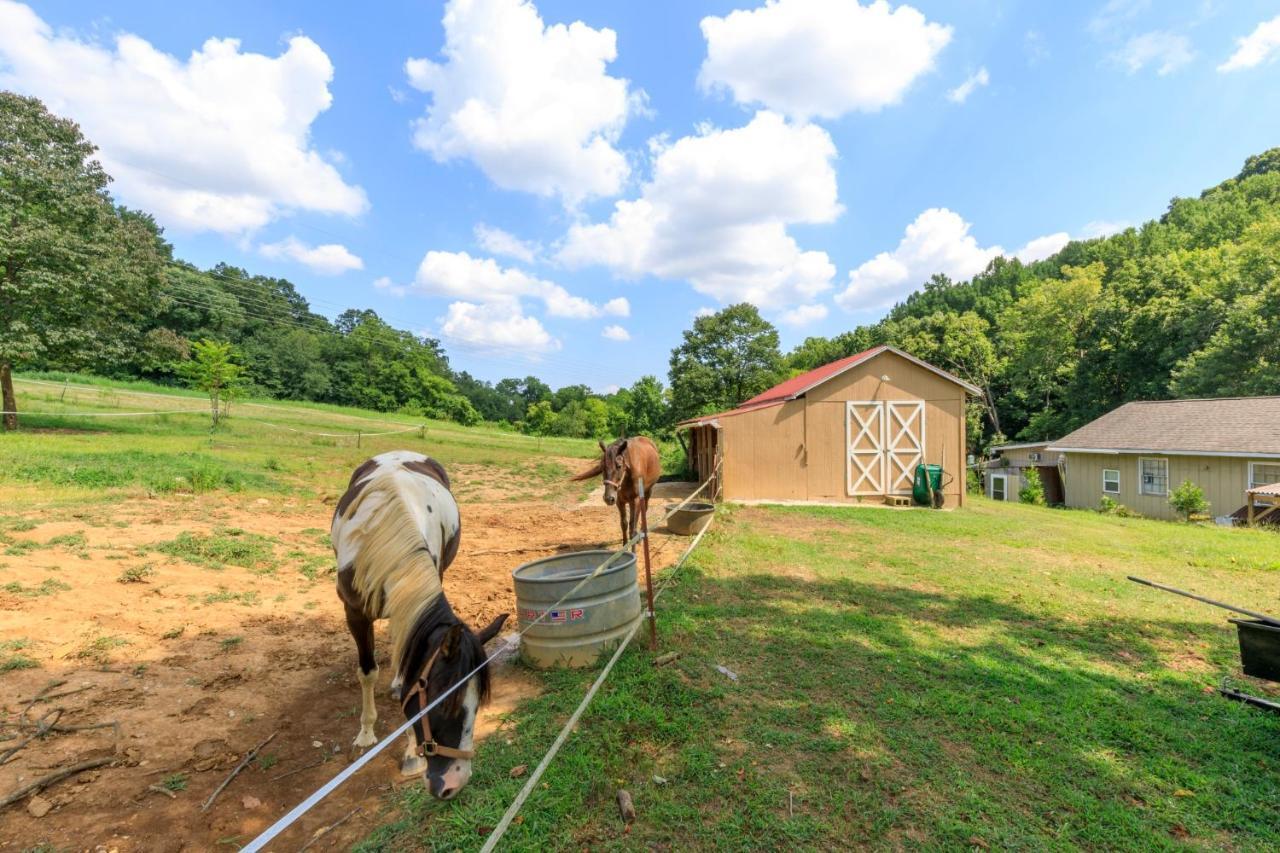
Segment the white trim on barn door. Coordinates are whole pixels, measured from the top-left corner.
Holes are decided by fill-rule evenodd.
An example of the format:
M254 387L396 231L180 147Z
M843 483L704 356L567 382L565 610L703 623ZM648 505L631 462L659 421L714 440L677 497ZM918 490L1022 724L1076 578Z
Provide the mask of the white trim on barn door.
M882 401L846 401L846 483L848 496L884 495L885 465L884 439L885 429L884 407Z
M886 430L889 436L885 444L886 470L885 485L887 494L911 494L913 486L916 467L924 461L925 433L925 405L923 401L886 401Z

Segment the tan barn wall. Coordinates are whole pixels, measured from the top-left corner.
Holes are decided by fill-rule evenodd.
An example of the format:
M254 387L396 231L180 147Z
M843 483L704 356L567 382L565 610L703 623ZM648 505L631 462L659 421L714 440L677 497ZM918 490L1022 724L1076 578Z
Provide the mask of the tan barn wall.
M805 500L804 441L805 406L802 399L721 419L721 433L724 444L724 499L731 500L773 499L780 500Z
M1120 473L1120 493L1108 496L1145 516L1156 518L1172 519L1180 517L1169 505L1167 497L1139 495L1139 454L1096 454L1068 452L1065 468L1066 506L1081 508L1097 508L1103 495L1102 478L1104 469L1117 469ZM1169 462L1169 490L1174 489L1185 480L1190 480L1200 486L1210 504L1210 514L1216 517L1230 514L1244 506L1250 460L1245 458L1208 456L1163 456L1142 453L1141 457L1164 458Z
M895 354L886 352L811 390L805 398L774 407L721 419L725 458L725 498L732 500L803 500L856 503L859 499L846 495L846 401L925 401L925 451L928 463L941 464L945 447L945 471L954 479L943 489L948 507L963 505L965 446L965 389ZM882 382L881 375L889 375L889 382ZM881 500L863 496L864 501Z

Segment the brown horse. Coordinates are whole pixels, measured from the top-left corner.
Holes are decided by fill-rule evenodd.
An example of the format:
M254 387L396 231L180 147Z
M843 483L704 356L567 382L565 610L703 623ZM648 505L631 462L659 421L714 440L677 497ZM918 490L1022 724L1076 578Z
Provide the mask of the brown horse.
M604 502L608 505L618 505L623 545L635 535L638 522L637 511L646 511L650 495L661 474L661 463L658 449L652 440L643 436L619 439L608 446L599 441L602 454L601 460L589 469L576 476L574 480L584 480L604 474ZM641 484L643 482L643 505L639 505Z

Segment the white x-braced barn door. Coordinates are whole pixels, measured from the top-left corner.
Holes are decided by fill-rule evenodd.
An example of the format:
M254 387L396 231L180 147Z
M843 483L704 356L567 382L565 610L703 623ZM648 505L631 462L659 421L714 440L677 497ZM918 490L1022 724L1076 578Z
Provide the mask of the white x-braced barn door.
M885 449L886 461L886 494L911 494L916 467L923 462L925 441L924 426L924 401L895 402L890 400L886 405L885 423L886 433Z
M847 467L847 495L861 496L911 493L916 467L922 462L925 443L925 411L923 401L850 401L846 403Z
M847 444L847 493L851 496L884 494L884 443L885 425L883 404L878 401L862 402L848 401L847 406L846 426Z

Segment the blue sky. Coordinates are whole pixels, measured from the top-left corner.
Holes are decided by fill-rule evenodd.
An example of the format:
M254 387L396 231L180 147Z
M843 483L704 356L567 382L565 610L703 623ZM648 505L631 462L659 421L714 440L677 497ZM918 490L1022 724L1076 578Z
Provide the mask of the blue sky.
M1193 194L1235 173L1244 159L1280 142L1280 3L1233 0L869 4L843 0L690 3L475 0L453 3L215 3L114 2L108 15L88 3L0 1L0 86L37 95L80 122L101 153L123 202L155 212L181 257L203 266L222 260L293 280L321 313L371 306L396 325L442 338L454 365L487 379L535 373L555 386L582 382L600 390L666 371L668 353L699 311L747 298L780 327L784 347L875 320L935 271L965 279L997 252L1042 258L1071 237L1093 236L1158 215L1172 196Z

